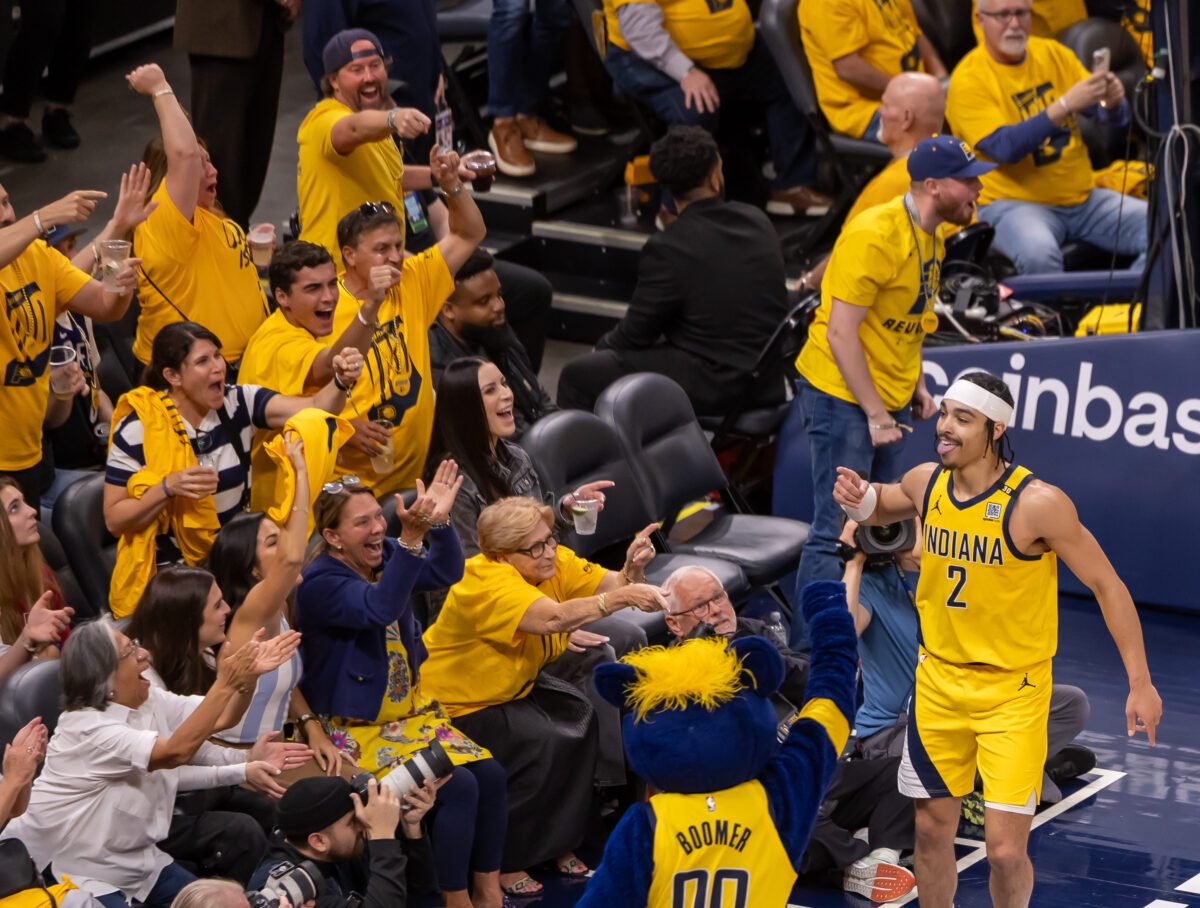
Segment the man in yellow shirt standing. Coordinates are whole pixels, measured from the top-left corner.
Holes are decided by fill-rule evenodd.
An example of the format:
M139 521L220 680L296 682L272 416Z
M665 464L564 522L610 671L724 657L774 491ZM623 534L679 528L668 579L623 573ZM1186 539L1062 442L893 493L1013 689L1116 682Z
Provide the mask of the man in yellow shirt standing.
M1032 0L978 0L976 16L983 33L983 45L969 52L955 69L948 90L947 113L953 130L999 166L984 178L978 218L995 226L994 247L1009 257L1021 273L1062 272L1062 244L1084 240L1107 251L1140 256L1132 267L1141 268L1146 251L1146 202L1108 189L1094 188L1091 164L1076 119L1081 115L1097 118L1119 128L1128 123L1129 111L1121 82L1110 72L1089 74L1072 51L1055 41L1031 36Z
M811 69L819 104L833 130L846 135L879 141L880 101L890 79L901 72L924 71L940 79L948 74L933 46L920 30L910 0L801 0L798 11L803 46Z
M936 229L944 222L969 224L980 189L980 177L996 166L978 161L967 145L952 136L943 135L921 141L907 158L911 189L901 197L866 211L844 229L834 248L822 286L822 301L796 365L800 375L797 400L811 449L814 508L811 534L800 561L797 589L814 580L841 579L842 564L836 553L842 514L831 497L838 466L846 466L876 481L890 481L898 475L898 462L910 418L926 419L937 411L922 375L921 346L924 335L937 327L933 311L944 248ZM793 649L805 645L798 621L793 630Z
M831 200L812 188L816 180L816 157L806 119L795 106L767 49L756 35L752 15L746 0L604 0L607 36L606 67L620 91L653 108L667 126L693 125L717 134L721 106L740 112L747 106L763 107L776 177L766 206L769 213L786 216L797 214L821 215L827 211ZM758 168L749 164L726 169L736 178ZM728 163L733 163L728 149L721 150Z

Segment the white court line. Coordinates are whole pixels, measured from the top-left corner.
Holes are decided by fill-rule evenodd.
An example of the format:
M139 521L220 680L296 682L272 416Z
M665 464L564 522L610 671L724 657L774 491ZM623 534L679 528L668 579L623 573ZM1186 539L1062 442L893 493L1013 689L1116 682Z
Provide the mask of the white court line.
M1176 891L1193 894L1200 894L1200 873L1176 888Z
M1111 770L1097 769L1082 776L1093 779L1087 785L1034 817L1032 825L1033 830L1037 828L1118 781L1125 776L1126 772ZM986 858L986 844L976 843L976 849L957 861L956 867L958 874ZM919 890L915 887L902 897L886 904L881 908L897 908L917 898ZM1174 903L1165 903L1153 906L1153 908L1174 908ZM1185 904L1176 908L1188 908Z
M1188 904L1157 899L1145 905L1145 908L1188 908Z

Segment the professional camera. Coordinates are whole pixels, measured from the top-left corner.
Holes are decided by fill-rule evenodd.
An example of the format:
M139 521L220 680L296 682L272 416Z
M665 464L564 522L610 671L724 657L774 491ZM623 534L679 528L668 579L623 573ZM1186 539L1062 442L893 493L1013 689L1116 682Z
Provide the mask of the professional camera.
M452 762L439 741L433 740L428 746L416 752L389 772L378 784L392 788L398 798L402 799L405 794L427 781L435 780L449 774L453 768ZM352 777L350 783L365 804L368 797L368 784L374 776L368 772L362 772Z
M292 908L300 908L305 903L315 899L319 890L318 881L322 879L322 874L312 861L305 860L298 863L282 862L270 872L266 883L260 891L246 893L250 908L279 908L281 897L286 897Z
M915 520L909 519L895 523L883 525L859 525L855 532L855 542L870 562L874 563L890 559L895 555L913 548L917 540Z

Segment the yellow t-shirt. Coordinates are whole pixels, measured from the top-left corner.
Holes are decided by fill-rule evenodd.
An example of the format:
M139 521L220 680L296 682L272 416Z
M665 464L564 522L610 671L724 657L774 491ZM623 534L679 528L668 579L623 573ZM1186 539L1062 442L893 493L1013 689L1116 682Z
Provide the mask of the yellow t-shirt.
M1150 0L1133 0L1132 4L1127 4L1121 20L1122 25L1138 44L1147 67L1153 69L1154 61L1154 53L1153 34L1151 18Z
M153 339L163 327L186 319L204 325L220 339L224 356L231 364L239 361L249 338L269 314L266 299L241 228L235 223L197 205L191 222L185 217L168 194L165 181L152 196L159 207L134 232L132 254L143 259L138 274L138 297L140 308L133 353L143 363L150 363Z
M1074 84L1090 75L1071 50L1053 40L1030 37L1024 61L1014 65L999 64L980 46L969 52L955 69L948 88L947 115L954 135L977 149L981 141L1001 126L1012 125L1045 111ZM1085 201L1093 186L1091 160L1073 115L1051 133L1041 147L1014 164L1002 164L982 177L981 206L1001 198L1057 206L1077 205Z
M893 200L910 190L911 180L907 168L907 155L894 159L865 185L846 217L845 223L849 223L865 210Z
M334 150L331 134L334 124L354 111L332 97L318 103L305 117L298 130L299 157L297 177L301 239L323 246L329 251L340 269L342 265L341 251L337 241L337 225L344 216L365 202L388 201L403 218L402 158L394 141L390 138L366 143L343 155Z
M257 385L291 396L309 396L321 389L318 385L306 381L316 355L336 337L332 334L324 338L316 338L305 329L291 324L287 321L282 310L277 310L259 328L251 338L243 355L239 371L239 382ZM278 467L263 449L264 444L278 435L277 430L255 430L251 451L251 457L254 480L250 487L251 509L264 511L276 503L272 498Z
M1062 31L1087 17L1088 13L1084 0L1033 0L1032 11L1031 34L1038 37L1053 39ZM972 23L976 43L982 46L983 40L978 19L973 14Z
M617 9L629 3L644 2L658 2L662 9L664 27L681 52L699 66L714 69L736 69L745 63L754 41L754 23L746 0L604 0L608 39L618 47L627 51L631 49L620 32Z
M25 470L34 466L42 460L42 428L49 396L49 361L55 320L68 306L69 301L90 281L89 276L72 265L66 257L40 240L35 240L8 265L0 269L0 285L6 300L6 317L0 330L0 359L3 365L3 389L0 393L0 423L5 429L0 435L0 472Z
M593 595L607 571L580 557L564 545L557 546L554 577L535 586L527 582L514 567L478 554L466 560L463 578L451 588L436 622L423 634L430 655L421 668L421 688L444 707L452 718L525 697L532 687L539 671L565 651L569 634L537 635L517 629L529 606L543 597L559 602Z
M935 297L940 277L934 258L935 239L909 220L902 196L868 210L844 227L835 245L822 282L822 300L795 368L817 389L851 403L857 402L834 360L826 335L833 298L869 309L858 331L873 382L889 412L898 410L910 401L921 370L920 350L925 332L921 321L927 305L921 291L920 260L925 262L927 284ZM936 240L937 260L944 255L944 241ZM919 256L913 241L913 230L921 243Z
M403 261L400 284L389 292L378 312L379 325L365 358L365 370L354 386L347 406L340 415L348 419L387 419L393 423L392 441L394 454L392 472L383 475L375 474L369 456L353 448L344 449L338 465L342 473L354 473L378 496L414 486L416 478L423 473L432 431L434 400L427 332L455 284L439 248L435 246ZM341 285L331 338L339 338L358 311L361 303Z
M854 137L862 136L879 105L880 97L866 93L842 80L834 69L834 61L854 52L890 78L904 71L925 71L916 42L921 33L910 0L800 0L798 14L804 50L810 66L819 103L831 127L837 132Z

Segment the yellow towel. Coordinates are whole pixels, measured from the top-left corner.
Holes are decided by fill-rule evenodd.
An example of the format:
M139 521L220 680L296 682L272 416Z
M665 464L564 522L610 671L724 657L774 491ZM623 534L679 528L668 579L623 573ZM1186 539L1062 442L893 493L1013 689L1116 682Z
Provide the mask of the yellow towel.
M52 908L61 904L64 896L71 891L79 888L63 873L64 882L48 886L44 889L30 889L21 891L0 900L1 908Z
M207 555L219 526L212 496L197 500L180 497L170 499L154 521L139 532L122 535L118 542L117 559L110 586L110 607L114 616L120 619L134 611L146 586L156 573L156 536L171 531L185 561L196 565ZM143 426L143 450L146 467L128 480L127 489L130 496L138 500L171 473L198 465L181 417L167 393L142 386L122 395L114 408L110 432L110 443L122 419L135 412Z
M308 528L310 536L314 526L311 508L325 483L333 477L339 451L354 434L354 428L349 421L316 408L307 408L293 415L278 434L263 445L263 449L277 467L270 474L273 484L268 500L275 502L266 512L268 517L281 527L286 523L297 493L295 471L286 453L285 439L290 431L297 433L303 442L308 482L307 494Z

